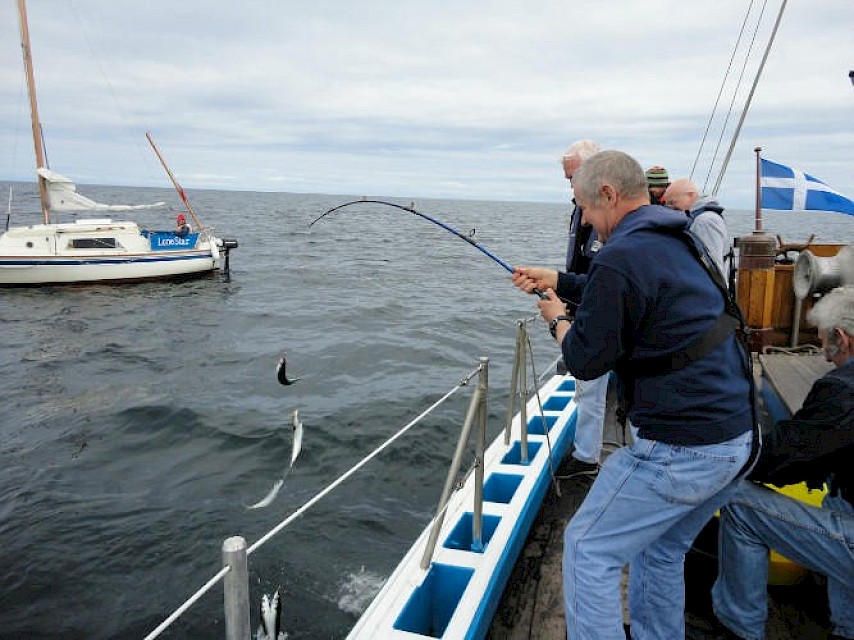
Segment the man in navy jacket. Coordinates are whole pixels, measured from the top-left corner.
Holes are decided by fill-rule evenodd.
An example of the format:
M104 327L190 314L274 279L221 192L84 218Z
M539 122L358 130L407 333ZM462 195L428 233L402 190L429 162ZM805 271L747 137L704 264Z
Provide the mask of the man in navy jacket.
M671 638L684 636L684 556L697 534L737 487L735 482L750 457L755 420L749 359L727 321L728 300L723 283L717 284L711 272L717 272L699 240L686 232L689 221L685 214L650 204L644 171L634 159L619 151L603 151L589 158L574 176L573 185L578 203L604 243L585 279L570 279L582 298L574 322L563 314L563 304L552 289L558 282L556 271L523 267L514 274L514 283L524 289L549 289L538 307L561 345L567 368L576 378L589 379L615 369L621 382L634 436L632 443L612 453L605 462L584 501L568 525L564 537L563 581L568 640L591 638L624 639L620 593L621 569L629 563L629 601L632 638Z

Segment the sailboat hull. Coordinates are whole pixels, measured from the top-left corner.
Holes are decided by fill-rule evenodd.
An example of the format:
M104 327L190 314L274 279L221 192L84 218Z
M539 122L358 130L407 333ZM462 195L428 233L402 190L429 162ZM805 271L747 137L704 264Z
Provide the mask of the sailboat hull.
M204 274L217 268L219 261L218 240L206 232L185 237L166 232L150 232L140 229L134 222L116 222L107 219L95 220L82 220L74 223L39 225L12 228L0 236L0 286L132 281L164 279Z

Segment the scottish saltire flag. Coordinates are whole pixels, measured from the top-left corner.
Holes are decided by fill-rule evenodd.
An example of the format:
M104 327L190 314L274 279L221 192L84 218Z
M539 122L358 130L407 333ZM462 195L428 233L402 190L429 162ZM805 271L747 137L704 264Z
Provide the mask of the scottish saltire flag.
M816 178L801 171L761 158L761 206L765 209L790 210L815 210L839 212L854 215L854 201L828 186Z

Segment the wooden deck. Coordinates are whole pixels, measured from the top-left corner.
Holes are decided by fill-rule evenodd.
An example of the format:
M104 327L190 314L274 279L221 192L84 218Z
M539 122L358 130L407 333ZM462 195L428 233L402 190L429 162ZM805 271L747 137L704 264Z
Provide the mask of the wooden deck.
M832 369L834 365L826 360L823 353L806 353L802 354L772 353L758 355L758 360L764 373L762 384L770 384L773 389L784 404L790 415L794 414L801 406L814 381Z
M564 528L583 500L592 480L587 477L560 481L561 496L551 487L513 571L487 637L492 640L558 640L566 637L562 595L562 549ZM824 578L808 572L799 585L769 587L769 617L766 640L785 640L795 638L825 639L830 634ZM694 549L686 558L686 637L690 640L711 640L717 637L711 605L710 590L717 573L716 542L718 525L712 521L701 534ZM617 443L624 441L611 409L606 420L604 440ZM627 616L624 596L624 621L628 622ZM609 396L609 407L613 406L613 396ZM555 474L560 477L562 464Z

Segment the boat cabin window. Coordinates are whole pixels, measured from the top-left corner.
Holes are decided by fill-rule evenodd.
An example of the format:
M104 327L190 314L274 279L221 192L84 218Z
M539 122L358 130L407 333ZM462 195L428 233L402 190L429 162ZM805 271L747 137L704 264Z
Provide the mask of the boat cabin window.
M69 243L69 248L74 249L93 249L110 248L112 249L117 247L117 242L115 238L109 237L104 237L102 238L79 238L71 239Z

